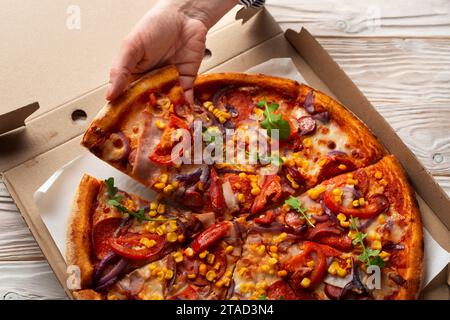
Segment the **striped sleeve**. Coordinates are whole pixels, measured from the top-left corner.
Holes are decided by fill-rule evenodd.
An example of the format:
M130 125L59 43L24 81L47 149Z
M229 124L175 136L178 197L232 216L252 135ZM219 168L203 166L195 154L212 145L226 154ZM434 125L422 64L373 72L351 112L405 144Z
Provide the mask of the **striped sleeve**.
M266 0L240 0L239 3L247 7L251 7L258 8L264 5L265 1Z

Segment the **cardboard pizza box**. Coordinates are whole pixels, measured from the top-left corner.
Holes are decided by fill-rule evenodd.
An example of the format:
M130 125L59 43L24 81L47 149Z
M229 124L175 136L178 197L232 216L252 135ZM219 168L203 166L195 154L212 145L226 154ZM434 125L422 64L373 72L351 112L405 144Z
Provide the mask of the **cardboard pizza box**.
M22 215L65 291L71 297L66 285L67 266L39 213L33 197L34 193L56 170L86 151L80 144L81 136L104 103L106 81L104 72L112 57L111 53L117 50L117 37L122 38L142 13L145 1L135 1L136 5L122 20L114 19L114 28L110 20L126 8L119 1L111 0L107 10L98 10L97 26L88 26L89 32L76 35L52 30L51 23L47 21L48 37L59 38L58 44L39 44L25 62L46 61L64 66L57 74L59 82L56 87L70 87L68 91L60 92L53 87L56 77L49 65L33 66L30 78L40 80L35 96L23 88L15 93L13 98L0 107L0 169L5 183ZM203 61L200 72L242 71L273 58L289 57L310 85L336 98L364 121L390 152L396 156L406 170L410 180L416 191L420 202L424 225L441 247L450 252L450 216L448 212L450 201L446 194L384 119L369 102L361 92L306 29L283 31L266 10L245 9L238 11L234 20L216 27L207 37L207 48L211 54ZM421 299L450 299L449 289L450 279L446 267L422 290ZM73 58L73 41L82 48L75 49L85 57L89 57L96 62L100 61L100 67L90 61L86 63L82 59L72 62L67 57ZM83 75L94 74L83 84L73 82L75 78L67 76L68 72L83 72ZM39 3L41 8L52 7L56 11L54 2L46 0ZM101 38L103 30L110 27L113 35L105 39ZM19 82L3 83L6 87L23 83L19 78ZM40 110L27 121L24 120L40 106ZM79 1L82 5L92 6L93 1ZM48 61L49 49L56 58ZM8 89L3 88L0 96L4 96ZM47 90L40 90L43 82ZM9 88L13 93L16 88Z

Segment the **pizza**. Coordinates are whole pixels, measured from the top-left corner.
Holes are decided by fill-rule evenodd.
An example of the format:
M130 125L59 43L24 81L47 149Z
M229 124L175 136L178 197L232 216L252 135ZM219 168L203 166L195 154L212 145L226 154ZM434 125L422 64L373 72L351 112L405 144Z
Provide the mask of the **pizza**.
M360 120L343 106L322 92L291 80L267 76L232 73L200 75L196 80L192 105L185 100L175 67L169 66L146 75L132 84L125 94L103 108L85 133L81 143L98 157L156 192L159 196L153 201L145 200L117 188L112 178L101 180L85 175L80 183L69 223L67 242L67 263L81 268L81 290L74 291L74 297L82 299L412 299L418 296L422 276L423 240L420 213L412 190L400 165Z

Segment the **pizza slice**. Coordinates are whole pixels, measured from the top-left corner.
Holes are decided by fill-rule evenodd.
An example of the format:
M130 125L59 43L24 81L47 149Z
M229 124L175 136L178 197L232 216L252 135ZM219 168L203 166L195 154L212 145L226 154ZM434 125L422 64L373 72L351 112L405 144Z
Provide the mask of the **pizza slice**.
M375 164L325 181L300 196L287 199L281 208L268 211L252 220L259 232L285 232L287 237L295 237L311 243L315 246L327 246L344 254L327 261L327 273L321 273L322 286L314 287L314 295L319 298L340 299L344 298L411 299L417 297L421 281L423 250L422 230L419 211L414 196L401 167L393 156L387 156ZM376 267L380 270L379 286L370 287L367 282ZM311 277L315 278L314 269L298 280L305 283L314 282ZM298 258L302 263L301 267L308 268L308 262Z
M83 290L81 294L85 296L94 292L100 299L117 300L133 299L144 300L211 300L228 298L232 288L232 275L236 261L240 257L245 229L245 221L225 221L212 224L196 237L187 247L176 250L157 260L137 268L115 280L110 286L95 290Z
M110 287L120 276L152 261L160 259L171 252L190 242L193 237L201 232L204 228L202 221L215 221L214 213L201 215L169 205L157 200L151 202L118 189L114 184L113 178L102 181L85 174L78 187L68 225L66 258L67 264L77 266L80 271L80 285L82 289L93 289L99 293Z
M343 106L323 93L295 81L262 75L251 75L234 73L200 75L197 79L194 92L197 105L203 106L209 120L206 125L208 136L217 131L227 138L227 133L232 132L232 137L223 143L224 149L232 145L236 150L234 160L214 164L219 176L228 175L225 179L244 173L258 176L257 181L251 181L251 194L245 197L243 208L256 213L290 195L299 194L328 178L366 166L375 162L385 155L385 150L365 125ZM272 143L275 138L279 144L279 153L270 151L277 146ZM257 153L253 142L255 135L259 137ZM217 144L216 139L211 143L207 138L204 145ZM238 157L239 150L246 154L247 158ZM261 130L266 132L267 141L261 137ZM272 134L278 129L278 135Z

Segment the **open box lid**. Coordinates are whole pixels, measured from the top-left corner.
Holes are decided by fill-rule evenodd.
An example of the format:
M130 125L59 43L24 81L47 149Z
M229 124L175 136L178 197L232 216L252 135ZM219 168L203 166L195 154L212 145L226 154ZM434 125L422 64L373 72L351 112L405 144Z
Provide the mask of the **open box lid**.
M303 29L298 33L292 30L283 31L266 10L246 10L238 11L236 21L208 35L207 47L211 52L211 56L203 61L200 72L241 71L272 58L283 57L291 57L293 61L309 84L337 98L369 126L374 133L399 160L407 171L413 185L420 196L433 211L423 216L424 223L437 242L450 252L450 216L446 210L450 205L449 198L389 125L307 30ZM0 171L3 172L5 183L60 282L70 297L70 292L66 286L66 264L41 218L34 202L33 194L44 181L59 168L85 151L79 144L80 138L93 118L104 103L105 87L100 87L27 122L26 127L17 129L0 137L0 144L5 152L0 153ZM434 297L445 299L449 297L448 279L445 270L426 289L423 297ZM71 118L76 110L85 114L87 119L75 121ZM0 123L6 118L0 115Z

